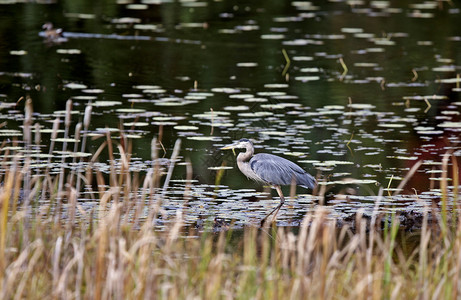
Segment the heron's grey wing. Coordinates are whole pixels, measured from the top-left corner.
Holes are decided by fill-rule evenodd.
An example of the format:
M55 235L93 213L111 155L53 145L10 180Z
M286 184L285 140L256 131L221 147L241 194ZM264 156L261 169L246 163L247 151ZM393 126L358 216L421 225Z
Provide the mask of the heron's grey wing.
M286 159L270 154L261 153L254 156L249 162L252 170L260 177L267 182L276 185L290 185L293 179L296 179L296 184L312 189L316 183L315 179L298 165Z

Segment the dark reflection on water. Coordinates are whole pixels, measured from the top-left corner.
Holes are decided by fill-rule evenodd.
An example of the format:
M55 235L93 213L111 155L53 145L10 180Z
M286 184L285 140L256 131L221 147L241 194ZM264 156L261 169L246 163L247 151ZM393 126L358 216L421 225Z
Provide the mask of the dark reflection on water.
M150 158L150 141L163 124L163 143L169 152L177 137L183 138L182 157L191 159L196 180L206 188L198 187L195 196L199 207L209 197L202 191L231 189L230 194L217 198L233 201L217 203L217 214L239 206L237 188L262 189L246 179L235 169L229 170L218 180L217 171L208 169L223 165L234 166L234 156L217 150L221 145L242 137L255 138L257 151L270 152L297 161L322 182L329 182L327 189L334 201L338 193L357 198L358 203L367 203L365 196L377 195L379 187L395 189L409 169L419 160L425 161L405 187L404 193L427 193L428 200L438 200L441 156L449 149L459 162L460 105L459 86L461 39L459 30L460 10L456 3L399 1L364 2L360 1L317 3L277 1L191 1L167 3L155 1L151 4L116 4L111 1L97 3L74 0L48 4L1 4L0 79L1 121L7 122L3 129L18 129L22 122L23 101L16 102L22 97L30 96L33 101L36 122L49 129L57 111L63 110L68 99L74 101L74 122L81 121L86 104L95 105L91 131L107 127L117 128L122 120L139 139L134 139L135 156L143 163ZM46 38L41 25L50 21L58 28L63 28L65 40ZM256 208L246 207L249 212L241 220L257 210L257 217L278 201L255 202ZM309 208L302 201L316 201L299 188L300 200L295 206L302 212ZM187 173L182 165L175 172L175 179L184 179ZM290 59L289 74L282 76L286 63L283 48ZM100 142L89 144L88 152L95 152ZM349 183L352 189L345 193L343 182ZM11 132L2 132L4 138L11 138Z

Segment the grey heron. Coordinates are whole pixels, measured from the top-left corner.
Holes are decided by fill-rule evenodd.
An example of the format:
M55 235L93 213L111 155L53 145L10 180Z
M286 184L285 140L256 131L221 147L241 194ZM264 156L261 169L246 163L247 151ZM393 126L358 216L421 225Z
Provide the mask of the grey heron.
M275 212L274 220L278 212L283 205L285 201L281 188L282 185L288 185L295 184L307 188L313 189L316 185L316 181L314 177L309 174L298 165L284 158L272 154L262 153L254 155L254 147L252 142L247 139L240 139L239 141L221 148L221 150L234 149L239 148L247 150L238 154L237 159L237 166L244 175L257 182L270 185L274 187L280 197L280 204L274 209L260 222L262 226L266 219Z

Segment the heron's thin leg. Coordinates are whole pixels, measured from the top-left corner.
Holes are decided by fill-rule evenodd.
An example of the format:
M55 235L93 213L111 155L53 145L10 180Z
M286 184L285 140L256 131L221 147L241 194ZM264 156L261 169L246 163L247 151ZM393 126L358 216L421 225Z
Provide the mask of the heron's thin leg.
M275 188L277 192L280 197L280 204L261 220L261 226L263 226L267 218L273 214L275 211L275 214L273 218L274 221L276 217L278 213L278 212L283 205L285 201L285 199L284 197L281 189L280 186L276 185Z

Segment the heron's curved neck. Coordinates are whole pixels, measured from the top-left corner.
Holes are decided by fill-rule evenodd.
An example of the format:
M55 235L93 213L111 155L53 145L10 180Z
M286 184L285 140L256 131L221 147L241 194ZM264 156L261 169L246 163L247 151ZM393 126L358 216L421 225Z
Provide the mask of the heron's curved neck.
M244 152L239 153L237 157L237 162L244 163L248 162L250 160L254 153L254 149L251 147L246 147L246 151Z

